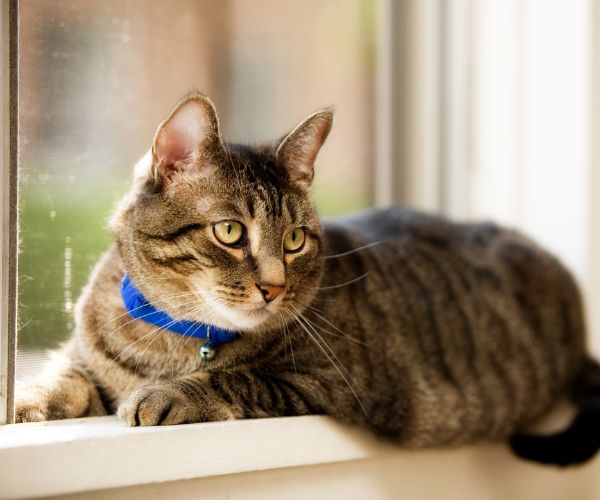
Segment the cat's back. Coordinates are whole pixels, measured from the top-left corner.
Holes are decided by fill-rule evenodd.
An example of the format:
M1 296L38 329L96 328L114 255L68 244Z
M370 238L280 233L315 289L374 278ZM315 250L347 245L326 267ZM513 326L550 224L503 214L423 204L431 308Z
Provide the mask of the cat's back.
M362 254L367 257L379 257L397 250L399 255L405 252L411 255L426 253L441 266L449 258L462 259L464 273L475 272L476 281L494 281L494 270L508 279L507 273L520 280L539 272L537 281L558 280L570 288L575 285L572 275L557 258L518 231L489 222L457 223L444 217L401 207L383 209L372 209L346 216L324 219L324 256Z
M367 212L324 222L325 271L323 293L323 306L337 322L350 330L370 346L360 356L371 357L371 366L387 367L385 373L402 372L404 381L391 382L390 402L397 383L409 388L412 410L421 417L415 420L414 442L449 442L488 435L504 436L519 424L538 418L576 374L582 359L584 330L579 292L571 275L557 259L518 232L489 223L463 224L402 208L366 211ZM433 412L448 418L432 418ZM381 384L389 384L381 374Z
M545 330L569 330L561 336L564 342L575 342L582 352L584 330L580 292L572 274L556 257L520 232L488 222L474 223L457 223L440 216L428 214L400 207L386 209L374 209L324 222L325 280L344 282L344 278L361 273L368 277L359 287L384 300L392 300L391 295L395 293L399 300L406 300L405 294L409 293L430 301L447 303L449 309L462 307L475 315L488 309L487 304L507 320L518 321L541 337Z

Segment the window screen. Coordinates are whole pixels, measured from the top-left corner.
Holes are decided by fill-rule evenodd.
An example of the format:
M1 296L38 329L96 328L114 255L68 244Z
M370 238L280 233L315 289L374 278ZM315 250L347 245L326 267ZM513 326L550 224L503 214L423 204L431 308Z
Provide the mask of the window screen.
M225 139L236 142L273 140L320 106L336 105L336 124L320 157L314 196L323 214L340 213L372 204L373 148L374 0L251 0L169 0L86 0L24 0L19 3L20 54L19 71L21 243L20 256L20 328L18 336L17 377L22 378L38 371L48 349L55 348L69 336L73 327L73 308L95 262L112 242L105 223L118 197L127 191L132 165L149 148L156 127L180 97L194 88L207 93L217 105Z

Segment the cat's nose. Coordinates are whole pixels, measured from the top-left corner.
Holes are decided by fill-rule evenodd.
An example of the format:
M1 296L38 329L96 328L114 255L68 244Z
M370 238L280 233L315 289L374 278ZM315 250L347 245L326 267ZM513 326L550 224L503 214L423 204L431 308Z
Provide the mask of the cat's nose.
M259 289L263 296L264 300L268 303L274 300L278 296L285 290L285 285L276 285L271 283L265 282L256 283L257 288Z

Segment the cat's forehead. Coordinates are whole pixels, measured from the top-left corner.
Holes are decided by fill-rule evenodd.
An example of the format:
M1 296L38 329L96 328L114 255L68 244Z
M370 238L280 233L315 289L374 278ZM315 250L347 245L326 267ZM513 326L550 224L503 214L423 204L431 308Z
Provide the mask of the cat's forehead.
M209 189L202 190L202 194L195 199L192 205L197 214L213 220L233 219L241 221L253 220L270 224L276 220L281 220L287 223L302 224L311 224L314 214L309 201L290 190L278 190L262 184L248 185L243 184L238 187L227 190L220 189L213 191Z
M273 189L284 190L289 187L289 178L284 167L277 163L273 149L267 146L251 146L235 144L226 144L226 152L221 162L221 168L228 173L230 178L235 182L242 182L246 185L250 185L267 189Z
M298 219L305 219L312 214L311 205L307 195L291 183L284 168L278 165L271 149L227 144L227 153L221 160L219 167L221 175L206 178L199 187L198 199L195 207L198 212L218 217L236 216L240 218L273 219L291 219L294 223Z

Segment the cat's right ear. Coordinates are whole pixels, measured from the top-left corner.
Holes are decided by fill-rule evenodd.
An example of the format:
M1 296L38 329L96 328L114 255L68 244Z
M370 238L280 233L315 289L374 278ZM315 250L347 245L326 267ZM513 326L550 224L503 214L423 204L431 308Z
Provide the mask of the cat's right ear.
M166 120L162 122L156 133L152 148L152 175L157 182L163 184L171 180L177 172L192 172L202 168L202 158L208 158L222 148L217 115L213 103L203 94L191 94L178 103Z
M311 186L314 175L314 163L318 154L330 131L333 123L333 112L332 108L325 108L312 114L303 121L282 140L276 150L276 157L285 167L291 179L298 185L306 190Z

